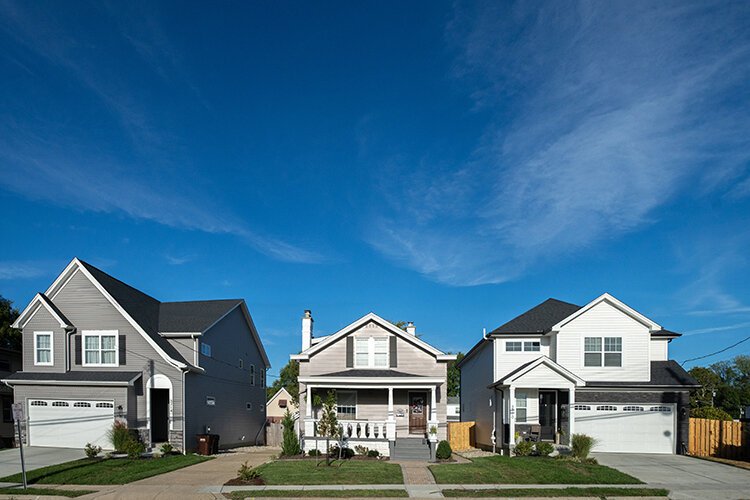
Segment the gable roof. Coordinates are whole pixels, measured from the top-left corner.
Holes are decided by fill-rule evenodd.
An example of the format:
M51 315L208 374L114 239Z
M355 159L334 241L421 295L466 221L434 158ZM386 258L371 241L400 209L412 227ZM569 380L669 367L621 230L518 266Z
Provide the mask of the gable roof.
M561 301L553 298L550 298L490 332L490 335L495 334L528 334L532 333L536 334L549 332L554 325L573 314L581 308L581 306Z
M221 300L187 301L177 302L162 302L159 307L158 322L158 332L163 333L190 332L202 333L241 303L243 299L223 299Z
M294 407L298 406L292 402L292 396L283 385L272 397L267 400L266 405L267 407L281 396L286 396L289 405Z
M600 303L606 303L639 322L648 327L650 332L662 330L661 326L632 308L628 306L608 293L604 293L567 317L562 319L552 327L552 330L558 330L567 324L588 311Z
M531 371L539 365L544 365L558 373L572 382L577 386L584 386L588 384L580 377L557 363L548 357L543 355L519 366L507 374L501 377L488 387L495 387L508 384L520 377Z
M17 328L23 328L28 321L32 318L39 308L44 307L53 317L59 324L61 328L71 328L73 325L57 307L45 294L38 292L32 300L13 323L10 327ZM40 307L35 307L38 303Z
M435 356L438 361L448 361L455 360L456 355L444 353L414 335L410 334L374 313L370 312L333 334L328 336L322 341L313 345L309 348L299 354L291 355L289 359L296 360L307 360L311 356L368 323L372 321L376 323L393 334Z

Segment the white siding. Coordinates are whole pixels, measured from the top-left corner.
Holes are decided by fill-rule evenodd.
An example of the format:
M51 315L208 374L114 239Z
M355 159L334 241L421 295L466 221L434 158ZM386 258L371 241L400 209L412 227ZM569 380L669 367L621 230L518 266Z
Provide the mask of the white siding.
M568 388L573 385L570 380L564 377L554 370L544 364L540 364L522 376L514 380L513 383L516 387L529 387L552 388Z
M494 381L493 376L493 344L497 344L497 341L489 341L461 365L461 391L460 400L462 421L476 421L476 433L475 438L478 446L488 447L492 446L491 436L493 428L493 414L494 408L490 406L490 401L493 397L494 390L486 388Z
M664 361L668 360L668 339L652 339L650 342L650 353L651 361Z
M647 327L607 302L601 302L563 327L557 335L557 362L585 380L590 381L648 381L650 377L650 333ZM584 337L598 337L607 336L622 337L622 367L584 367L583 357Z
M495 360L494 381L502 378L520 366L536 359L542 356L550 356L550 337L518 337L514 336L511 338L496 338L494 341L495 349ZM539 341L541 344L540 351L536 351L506 352L506 342L521 342L523 349L523 342Z

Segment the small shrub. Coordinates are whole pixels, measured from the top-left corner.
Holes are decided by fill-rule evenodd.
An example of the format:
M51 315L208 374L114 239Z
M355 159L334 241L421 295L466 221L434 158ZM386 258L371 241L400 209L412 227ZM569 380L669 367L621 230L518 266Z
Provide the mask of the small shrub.
M310 456L315 456L313 457L321 456L322 454L320 450L316 449L313 449L308 452L309 457Z
M144 444L137 440L131 437L124 447L123 451L127 454L129 459L135 459L140 458L141 454L144 453L146 448Z
M355 451L358 455L368 455L368 454L370 450L366 447L361 445L357 445L353 447Z
M581 460L583 460L587 458L596 441L593 437L583 434L573 434L571 441L571 455Z
M328 457L338 459L340 451L342 459L351 459L355 454L354 450L350 448L346 447L339 449L337 445L330 447L329 450Z
M174 450L174 448L172 444L168 442L161 444L160 451L160 453L164 456L171 454Z
M287 409L282 420L283 433L282 448L282 456L292 456L299 455L301 451L299 439L295 430L295 421L293 416L289 410Z
M112 426L112 427L107 433L108 438L116 452L125 452L126 445L131 441L132 437L130 430L127 426L127 424L121 421L116 421Z
M716 407L705 406L703 407L695 408L691 409L690 413L690 417L696 418L700 418L716 420L729 421L733 420L732 416L724 410Z
M536 445L536 451L538 455L544 457L549 456L553 452L555 448L551 443L545 442L538 442Z
M376 458L380 456L380 454L378 450L373 449L367 451L367 456L369 457Z
M516 456L528 456L532 453L533 449L533 443L526 441L521 441L517 443L513 451Z
M99 446L93 445L91 443L87 443L84 448L87 457L92 459L97 457L97 456L102 450L103 449Z
M240 466L238 473L238 478L244 481L251 481L261 477L259 472L255 469L249 466L248 465L247 461Z
M445 460L451 458L452 452L451 446L448 441L442 439L438 444L436 451L436 458Z

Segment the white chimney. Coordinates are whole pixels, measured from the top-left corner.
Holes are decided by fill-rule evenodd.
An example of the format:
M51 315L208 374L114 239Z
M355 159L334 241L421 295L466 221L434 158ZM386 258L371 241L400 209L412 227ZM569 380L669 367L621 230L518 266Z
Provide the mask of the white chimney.
M313 323L314 321L310 310L305 310L302 319L302 351L308 350L311 346L311 342L313 337Z
M416 335L416 328L413 322L409 321L411 322L408 322L406 328L406 332L411 335Z

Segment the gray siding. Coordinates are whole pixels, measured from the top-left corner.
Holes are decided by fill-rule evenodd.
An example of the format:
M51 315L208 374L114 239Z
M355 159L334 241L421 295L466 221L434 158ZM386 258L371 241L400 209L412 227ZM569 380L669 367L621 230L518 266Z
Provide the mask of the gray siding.
M23 349L23 370L31 372L65 372L65 331L44 306L39 305L37 311L23 329L22 335ZM47 331L53 331L53 359L54 365L50 366L38 366L34 364L34 331L38 332Z
M265 387L261 382L260 372L265 370L263 358L239 306L203 335L202 341L211 345L212 357L200 355L199 365L205 369L205 374L189 373L186 382L186 405L190 410L186 424L186 445L188 449L195 447L195 435L204 432L208 425L213 433L220 434L220 446L255 445L257 435L263 443L265 420L266 403ZM256 385L250 385L250 364L256 366ZM216 406L207 406L206 396L213 396L216 401ZM239 367L239 359L243 359L243 368ZM246 403L251 403L251 410L246 409Z
M493 342L486 342L483 346L461 365L461 390L460 394L461 412L461 421L476 421L475 432L477 447L492 448L493 412L494 408L490 406L489 401L494 397L494 390L486 388L493 383Z
M70 366L71 371L140 371L144 372L143 381L144 385L153 374L162 374L168 377L172 384L173 430L181 430L183 422L182 381L180 370L167 363L148 342L80 271L77 271L64 287L52 299L55 304L77 328L77 333L70 338L70 350L72 358ZM125 363L121 359L119 367L88 367L75 364L75 337L80 337L83 330L117 330L119 335L126 335L126 344ZM129 421L130 426L145 427L148 422L146 407L146 390L135 396L135 421Z

